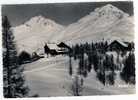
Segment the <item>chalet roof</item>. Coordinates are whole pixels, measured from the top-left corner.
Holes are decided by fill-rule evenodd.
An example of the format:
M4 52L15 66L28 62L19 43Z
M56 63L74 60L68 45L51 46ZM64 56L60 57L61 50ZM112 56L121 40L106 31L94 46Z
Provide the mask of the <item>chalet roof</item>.
M66 47L66 44L62 42L61 42L56 46L62 47Z
M118 43L125 47L128 47L128 43L123 42L118 40L115 40L108 45L110 45L114 43Z
M70 49L70 47L63 42L61 42L56 46L61 47L65 47Z
M56 50L60 48L56 45L58 44L53 43L49 43L49 44L46 45L51 49L56 49Z

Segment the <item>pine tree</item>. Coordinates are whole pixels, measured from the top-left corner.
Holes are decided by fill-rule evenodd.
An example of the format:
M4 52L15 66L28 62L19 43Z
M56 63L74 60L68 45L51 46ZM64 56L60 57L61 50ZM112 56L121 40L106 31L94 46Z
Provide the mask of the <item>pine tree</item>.
M103 65L104 71L106 73L107 72L111 72L107 74L109 75L107 75L105 74L105 80L107 82L111 85L114 85L115 81L115 75L116 75L114 71L115 70L115 66L113 60L113 55L105 55L105 59L104 59L103 63L102 67Z
M71 77L73 73L72 64L72 60L70 59L72 59L70 55L69 58L69 74Z
M94 53L93 56L93 60L94 70L97 71L99 67L98 65L99 61L99 57L97 51L94 51L96 52L92 52Z
M121 73L120 72L121 77L126 83L130 83L135 84L135 57L133 52L130 52L128 57L126 59L124 63L124 67Z
M3 77L4 87L3 85L4 93L4 97L9 98L23 97L27 96L28 92L28 90L27 86L25 86L24 82L23 69L20 65L19 67L17 53L15 44L14 39L14 37L11 30L11 26L9 21L7 17L8 16L4 16L3 18L2 16L2 34L3 38L2 36L3 42L2 44L3 48Z

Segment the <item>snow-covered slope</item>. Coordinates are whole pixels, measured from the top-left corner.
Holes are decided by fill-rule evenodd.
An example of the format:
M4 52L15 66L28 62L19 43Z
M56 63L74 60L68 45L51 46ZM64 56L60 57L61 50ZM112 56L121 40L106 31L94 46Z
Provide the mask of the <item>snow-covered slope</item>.
M85 16L79 20L77 20L79 21L68 26L65 30L61 32L61 35L64 36L57 41L64 41L71 44L76 43L94 41L98 41L103 39L108 40L119 39L128 41L132 41L134 37L133 34L134 36L133 26L134 28L133 21L133 16L130 16L126 13L122 11L116 7L110 4L108 4L100 8L95 9L95 10L88 15Z
M49 42L47 41L53 40L54 42L53 36L54 38L54 36L58 38L58 35L60 31L64 28L63 26L58 24L52 20L46 18L42 16L36 16L34 17L33 17L28 21L21 25L13 28L13 31L15 36L15 40L17 43L17 47L19 48L19 52L23 50L27 50L26 51L31 53L38 50L43 47L44 43Z
M73 84L74 78L77 72L78 64L79 61L75 60L72 57L71 59L73 71L72 71L73 73L71 77L69 74L69 59L67 56L63 56L59 55L55 57L50 57L48 58L46 57L34 62L23 65L21 66L25 67L24 76L25 74L26 80L26 84L29 86L30 90L30 95L37 94L41 97L56 96L73 96L73 91L71 87ZM131 85L124 83L121 79L120 81L119 73L117 73L117 77L115 78L115 82L114 86L106 85L105 87L96 77L96 72L92 69L90 73L89 72L87 78L84 78L83 85L82 94L83 96L102 95L112 95L131 94L135 94L135 85Z
M133 20L133 16L130 16L126 13L114 6L110 4L108 4L102 7L98 8L97 8L93 11L76 22L71 24L66 27L62 27L64 26L58 24L52 20L45 18L42 16L37 16L32 18L28 21L21 25L13 28L14 33L15 35L15 39L18 45L19 51L25 50L32 53L32 52L42 50L43 46L45 43L46 42L65 42L69 44L81 43L84 42L99 41L104 39L105 40L113 40L115 39L127 41L133 41L134 37L134 32L133 28L134 28Z

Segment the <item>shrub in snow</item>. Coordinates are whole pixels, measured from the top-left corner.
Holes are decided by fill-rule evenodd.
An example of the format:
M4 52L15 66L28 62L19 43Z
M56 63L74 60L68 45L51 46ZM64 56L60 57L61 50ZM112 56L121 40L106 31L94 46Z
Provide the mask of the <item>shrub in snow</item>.
M105 85L105 73L101 71L98 71L97 73L97 77L101 83Z
M22 51L19 55L18 60L19 58L19 63L21 64L31 60L31 58L30 54L25 51Z
M110 85L114 85L115 81L115 75L116 75L114 71L110 71L108 75L106 75L106 80L105 78L106 82L106 85L108 83Z

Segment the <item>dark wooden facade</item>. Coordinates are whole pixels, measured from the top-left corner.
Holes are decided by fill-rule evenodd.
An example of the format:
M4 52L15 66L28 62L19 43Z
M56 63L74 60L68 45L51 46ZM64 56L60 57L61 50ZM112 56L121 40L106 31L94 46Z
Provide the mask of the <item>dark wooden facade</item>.
M72 49L67 45L63 42L62 42L57 45L60 49L58 51L59 54L66 54L72 51Z

